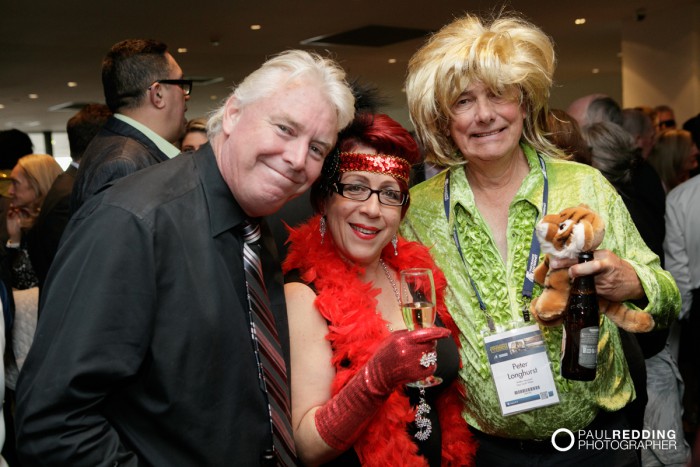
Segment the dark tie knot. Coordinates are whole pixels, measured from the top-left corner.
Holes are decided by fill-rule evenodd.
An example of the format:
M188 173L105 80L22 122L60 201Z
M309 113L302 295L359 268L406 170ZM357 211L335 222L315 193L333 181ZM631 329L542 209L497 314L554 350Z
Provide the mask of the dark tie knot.
M242 225L242 229L243 239L245 243L251 244L256 243L260 240L261 236L261 232L260 225L258 221L253 219L246 219Z

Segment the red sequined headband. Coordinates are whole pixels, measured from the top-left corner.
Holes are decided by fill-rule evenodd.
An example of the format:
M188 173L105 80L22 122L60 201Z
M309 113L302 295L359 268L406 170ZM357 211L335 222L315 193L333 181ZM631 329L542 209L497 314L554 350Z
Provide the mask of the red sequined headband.
M389 175L408 183L410 172L410 165L408 161L399 157L382 154L369 154L349 152L341 152L339 156L340 161L338 171L341 173L352 171L362 171Z

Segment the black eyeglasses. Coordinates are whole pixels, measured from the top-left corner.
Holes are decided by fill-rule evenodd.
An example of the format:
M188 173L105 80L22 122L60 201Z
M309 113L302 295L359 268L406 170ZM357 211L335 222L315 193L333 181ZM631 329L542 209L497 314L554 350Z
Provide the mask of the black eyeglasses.
M372 194L377 194L378 199L381 204L391 206L402 206L408 201L409 197L408 193L395 190L387 189L374 190L366 186L359 184L346 184L337 182L332 185L335 191L340 195L348 199L359 201L365 201L369 199Z
M155 83L166 84L176 85L180 87L183 91L185 95L190 95L192 90L193 80L179 79L163 79L159 80L156 80Z

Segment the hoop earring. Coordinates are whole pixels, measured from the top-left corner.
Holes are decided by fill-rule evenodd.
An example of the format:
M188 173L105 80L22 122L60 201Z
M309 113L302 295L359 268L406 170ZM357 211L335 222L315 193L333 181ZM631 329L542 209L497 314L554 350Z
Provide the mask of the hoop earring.
M322 216L320 220L319 230L320 232L321 240L321 244L323 244L327 228L325 216Z
M398 242L398 238L397 238L396 234L395 234L392 239L391 242L393 246L395 256L399 255L398 254L397 246Z

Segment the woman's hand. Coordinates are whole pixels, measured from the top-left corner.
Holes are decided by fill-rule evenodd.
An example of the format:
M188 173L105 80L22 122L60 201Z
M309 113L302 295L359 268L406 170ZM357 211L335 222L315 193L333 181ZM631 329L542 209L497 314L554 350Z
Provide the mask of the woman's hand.
M18 243L21 241L22 233L21 231L22 227L22 211L20 208L16 208L11 205L10 206L7 213L6 221L8 234L9 238L8 240L13 243Z
M26 208L18 208L10 205L7 215L6 221L9 238L8 241L15 243L20 243L23 231L29 230L33 225L39 213L33 213Z
M409 382L425 378L433 374L435 370L434 364L427 367L420 365L421 357L426 353L435 351L436 340L449 336L451 332L447 328L434 327L412 331L397 331L388 336L367 364L368 369L371 369L372 379L376 385L372 390L390 393L398 387Z
M315 426L319 435L327 445L340 453L351 447L376 411L395 389L406 383L432 375L437 367L433 364L428 366L421 365L421 358L424 353L435 351L436 340L449 336L451 332L444 328L435 327L413 331L402 331L394 332L384 340L375 353L367 362L335 396L315 412Z
M576 259L558 259L550 257L550 269L570 268L568 272L571 279L586 275L594 275L597 294L602 297L615 302L641 299L645 297L643 288L634 268L627 262L609 250L596 250L592 261L579 264Z

